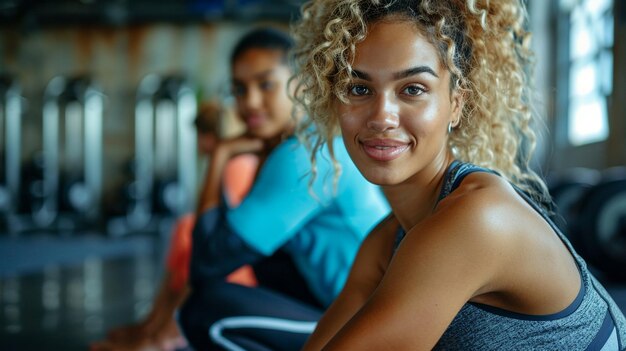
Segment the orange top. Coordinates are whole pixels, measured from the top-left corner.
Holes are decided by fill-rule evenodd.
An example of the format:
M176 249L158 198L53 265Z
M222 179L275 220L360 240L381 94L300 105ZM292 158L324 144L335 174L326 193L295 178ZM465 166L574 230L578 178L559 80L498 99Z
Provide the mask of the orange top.
M192 233L195 223L195 214L189 214L181 217L176 222L172 236L167 260L166 269L171 273L171 278L170 287L174 290L180 290L186 285L189 275L189 267L191 255ZM228 163L224 171L223 180L224 191L231 206L235 206L239 205L252 186L258 165L258 159L255 155L245 154L233 158ZM227 276L227 281L255 287L257 283L252 270L250 266L245 266Z

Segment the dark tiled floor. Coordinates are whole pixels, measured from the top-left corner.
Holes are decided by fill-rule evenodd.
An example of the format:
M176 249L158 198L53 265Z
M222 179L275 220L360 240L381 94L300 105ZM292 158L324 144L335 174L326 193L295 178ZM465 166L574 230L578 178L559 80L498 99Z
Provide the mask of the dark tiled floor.
M70 267L47 266L42 273L35 273L22 276L4 277L0 283L0 324L3 328L0 332L0 350L86 350L90 341L102 338L109 327L134 321L147 312L161 272L153 255L140 255L135 257L102 260L97 258L86 259L82 264Z
M91 341L102 338L109 328L136 320L147 312L162 272L161 260L164 244L168 241L155 233L151 233L123 238L109 238L93 233L83 233L73 236L60 236L49 233L39 233L16 237L0 237L0 351L25 350L86 350Z
M82 238L65 239L37 238L33 241L18 240L0 241L0 258L0 351L42 350L86 350L90 342L102 338L109 328L137 320L148 311L155 288L159 282L162 271L161 257L164 240L153 238L106 239ZM626 283L607 283L607 288L624 311L626 311ZM55 260L62 263L46 264L44 269L37 269L31 261L43 263L47 260ZM34 246L43 244L39 240L45 240L47 249L43 250ZM60 251L45 257L45 252L50 252L51 248ZM29 256L19 255L19 247ZM6 257L13 257L14 261L8 261Z

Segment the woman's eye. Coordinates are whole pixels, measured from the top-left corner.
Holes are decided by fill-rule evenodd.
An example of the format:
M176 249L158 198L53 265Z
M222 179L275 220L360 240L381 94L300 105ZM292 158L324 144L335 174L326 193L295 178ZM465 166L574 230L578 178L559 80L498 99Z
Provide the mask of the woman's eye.
M271 90L274 86L274 82L268 81L262 81L260 85L261 90L266 91Z
M246 88L242 85L236 84L232 86L231 91L232 95L236 97L239 97L244 95L246 91Z
M411 96L417 96L421 95L424 91L424 90L422 87L414 85L410 86L409 86L404 89L404 93Z
M353 85L350 89L350 94L356 96L360 96L369 94L369 90L366 86L362 85Z

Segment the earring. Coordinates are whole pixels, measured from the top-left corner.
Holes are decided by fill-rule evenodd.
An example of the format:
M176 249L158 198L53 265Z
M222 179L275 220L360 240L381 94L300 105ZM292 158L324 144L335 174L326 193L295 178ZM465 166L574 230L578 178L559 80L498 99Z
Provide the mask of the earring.
M452 129L452 122L450 121L448 125L447 132L449 134L451 133Z

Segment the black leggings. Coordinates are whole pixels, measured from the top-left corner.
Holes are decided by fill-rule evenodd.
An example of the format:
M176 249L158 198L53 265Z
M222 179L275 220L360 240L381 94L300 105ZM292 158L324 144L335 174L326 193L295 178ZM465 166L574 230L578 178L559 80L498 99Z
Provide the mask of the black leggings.
M178 320L181 328L190 345L197 351L212 350L299 350L313 330L323 311L322 307L316 302L290 260L280 253L254 266L260 286L255 289L221 281L207 282L199 286L194 286L191 294L178 313Z

